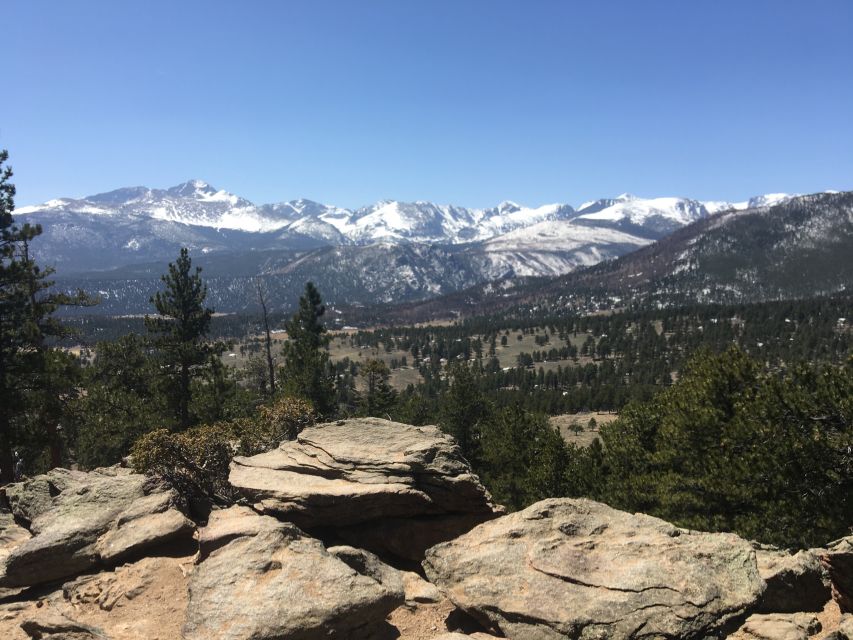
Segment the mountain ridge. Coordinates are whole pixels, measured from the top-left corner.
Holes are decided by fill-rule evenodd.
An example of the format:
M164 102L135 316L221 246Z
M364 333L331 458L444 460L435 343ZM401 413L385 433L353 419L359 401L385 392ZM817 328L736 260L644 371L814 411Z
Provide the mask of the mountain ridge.
M659 228L649 225L655 232L664 232L724 208L743 209L758 198L788 198L788 194L770 194L742 202L703 202L681 197L641 198L627 194L585 203L576 209L569 204L557 203L528 207L507 200L493 207L481 209L439 204L422 200L411 202L384 200L357 209L347 209L304 199L258 205L232 193L218 189L203 180L194 179L166 189L153 189L145 186L125 187L80 198L56 198L41 204L17 208L16 215L75 213L94 216L136 216L216 229L262 233L285 230L304 229L317 238L343 243L365 244L380 240L427 242L441 242L451 244L488 240L504 233L547 220L581 220L594 225L595 221L617 222L623 219L640 226L649 218L671 219L670 225Z

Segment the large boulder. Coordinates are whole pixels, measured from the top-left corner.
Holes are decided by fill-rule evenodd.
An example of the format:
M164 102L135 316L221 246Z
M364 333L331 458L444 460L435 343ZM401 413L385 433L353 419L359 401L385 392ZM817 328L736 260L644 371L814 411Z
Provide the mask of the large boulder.
M306 428L295 441L283 442L277 449L251 457L236 457L231 466L229 482L260 511L293 523L305 530L333 527L349 542L374 549L392 540L394 548L380 550L420 560L425 549L439 542L453 538L500 513L452 439L435 427L417 427L374 418L363 418L328 423Z
M757 548L756 553L759 573L768 585L757 610L762 613L790 613L808 611L822 611L831 596L829 585L822 567L816 555L810 551L799 551L793 554L783 550L764 548Z
M246 507L234 507L224 511L214 511L207 527L200 532L201 561L190 577L188 606L183 632L186 640L206 640L214 637L223 640L253 639L310 640L330 637L370 637L372 627L383 624L386 615L405 601L399 572L384 569L376 558L350 548L337 548L335 555L326 550L320 541L309 537L294 525L256 514ZM352 566L361 567L366 573L361 573Z
M829 544L826 549L819 552L820 561L827 571L831 582L832 597L838 604L841 611L849 613L853 612L853 536L848 536Z
M703 638L739 622L757 603L766 585L758 573L754 551L749 543L734 535L701 533L680 529L664 521L642 514L632 515L589 500L551 499L479 526L458 539L430 548L423 563L428 578L455 604L504 637L531 640L658 637Z
M178 497L173 491L141 475L116 467L86 472L57 469L24 482L6 486L6 494L15 518L27 525L31 537L13 546L5 557L0 559L0 587L30 586L70 577L98 566L111 566L151 548L182 538L189 539L194 529L194 524L176 508Z

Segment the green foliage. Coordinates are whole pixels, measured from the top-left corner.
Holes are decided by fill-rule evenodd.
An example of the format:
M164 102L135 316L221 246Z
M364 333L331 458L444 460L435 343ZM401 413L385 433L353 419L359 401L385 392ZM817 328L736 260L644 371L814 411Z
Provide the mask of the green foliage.
M335 401L334 384L327 350L328 338L321 319L325 312L321 297L313 283L307 282L304 293L300 298L298 310L285 325L288 339L283 348L284 363L281 371L280 380L287 394L302 397L310 401L320 416L331 417L335 412Z
M75 363L52 350L46 342L51 338L64 335L67 331L52 314L62 305L91 303L89 299L81 294L71 296L51 291L51 269L41 269L31 257L30 244L41 232L41 227L27 224L16 226L13 217L15 187L10 181L12 174L11 168L3 165L8 159L8 152L0 149L0 482L12 480L13 448L25 446L31 459L41 456L44 468L61 464L63 455L61 439L57 423L66 399L74 392ZM28 471L40 470L36 465L28 464ZM42 457L40 451L48 451Z
M302 399L280 398L271 405L260 407L256 415L250 418L193 427L185 431L176 433L165 429L158 429L145 434L134 443L131 452L134 468L139 472L163 477L188 496L202 497L223 504L232 502L236 496L228 481L229 465L235 454L252 455L275 448L282 440L294 439L302 429L314 423L315 415L309 404Z
M569 452L559 433L550 427L545 416L529 413L519 406L504 408L482 426L482 459L480 473L486 485L498 501L513 510L518 510L547 497L566 495L566 474L569 463Z
M700 352L691 362L680 381L648 403L631 406L615 422L602 428L607 479L603 497L619 508L648 512L692 529L732 531L768 543L796 546L818 545L846 533L853 507L853 466L850 449L853 439L853 372L851 367L800 366L787 373L767 373L736 348L718 356Z
M237 383L237 375L233 368L223 364L219 356L214 353L209 356L206 366L201 369L201 373L192 383L192 394L191 413L200 423L209 424L223 420L229 420L249 415L254 407L254 399L253 395L240 388Z
M480 371L475 367L460 363L451 368L447 374L451 384L441 398L440 413L440 427L455 438L463 454L472 465L476 467L479 461L481 452L480 441L483 425L491 419L494 410L492 404L487 401L480 387L482 377Z
M85 468L112 465L128 453L132 443L143 434L161 426L168 421L165 417L165 408L157 393L156 376L159 372L147 353L145 340L133 333L112 342L101 342L96 346L94 360L87 369L84 382L87 392L75 402L72 408L75 426L75 450L78 463Z
M314 424L317 417L311 405L301 398L283 397L275 400L272 404L260 406L255 416L237 423L236 432L240 440L239 449L241 455L252 455L275 448L283 441L292 440L305 428Z
M205 496L218 503L230 503L235 497L234 491L228 482L229 466L237 448L233 425L226 423L219 423L211 425L202 425L177 433L164 429L157 429L142 436L133 446L131 453L135 471L163 477L184 494L192 496Z
M161 279L165 286L164 290L156 293L150 300L159 315L145 318L145 324L158 351L163 373L158 379L161 394L165 397L176 427L185 429L196 421L197 417L191 415L191 405L193 392L192 381L204 373L205 365L211 362L210 355L221 354L223 348L221 344L211 345L205 342L210 326L213 310L204 306L207 289L200 276L201 269L197 266L193 274L191 261L187 248L182 248L178 260L168 265L168 272Z
M364 416L383 417L386 413L390 412L396 403L397 397L396 391L389 384L390 371L384 361L376 359L369 359L359 367L359 374L363 380L364 391L358 394L358 405L359 413Z

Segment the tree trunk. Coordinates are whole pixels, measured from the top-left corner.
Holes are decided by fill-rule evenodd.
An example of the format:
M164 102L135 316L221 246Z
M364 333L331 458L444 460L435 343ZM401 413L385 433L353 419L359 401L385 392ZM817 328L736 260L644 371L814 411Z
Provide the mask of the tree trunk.
M260 279L256 279L256 284L259 302L261 306L265 333L265 342L269 381L269 393L271 397L275 394L275 372L272 354L271 335L269 324L269 320L265 294Z
M0 484L5 484L14 481L14 464L11 439L9 417L4 409L0 413Z
M180 414L179 418L181 431L187 429L190 425L189 412L190 390L190 382L189 367L186 363L182 363L180 375L180 397L179 408Z

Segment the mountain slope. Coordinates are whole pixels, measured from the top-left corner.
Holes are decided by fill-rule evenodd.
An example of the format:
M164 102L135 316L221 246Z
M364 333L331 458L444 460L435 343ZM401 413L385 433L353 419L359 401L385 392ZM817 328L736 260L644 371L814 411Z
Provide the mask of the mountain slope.
M656 242L624 256L554 278L510 278L481 285L437 299L373 311L358 318L374 321L383 316L389 322L413 322L494 312L499 309L533 305L558 309L597 309L628 305L669 305L700 302L738 303L849 293L853 290L853 192L815 194L784 199L778 204L742 210L728 210L697 221Z
M315 280L330 302L339 305L415 302L460 291L496 279L535 285L519 278L558 276L633 252L675 231L713 219L713 211L737 212L749 203L702 202L681 198L643 199L628 195L586 203L577 209L559 203L530 208L507 201L487 210L420 202L383 201L354 211L303 200L259 206L196 179L168 189L129 187L80 199L62 199L15 211L24 220L42 225L44 232L32 246L40 263L55 266L62 287L82 286L100 292L105 302L89 312L122 314L147 312L150 293L159 286L159 276L182 247L188 247L197 263L205 267L215 308L224 312L247 310L254 304L249 279L258 275L268 280L272 289L292 302L306 280ZM788 196L773 193L754 202L784 202ZM512 297L502 288L501 299Z
M519 269L518 259L503 259L503 270L540 275L553 274L600 257L612 257L614 244L603 231L604 244L597 253L593 246L584 258L562 262L540 259L552 252L550 246L534 247L545 252L535 257L509 245L517 239L532 251L529 236L512 234L542 223L576 223L569 231L580 236L580 225L601 230L616 229L635 237L626 241L631 248L638 246L636 237L650 241L720 208L738 206L727 203L704 203L680 198L642 199L627 195L585 204L578 211L562 203L530 208L507 201L487 210L420 202L384 201L352 211L303 199L261 206L199 180L192 180L168 189L128 187L79 199L61 198L36 206L19 208L14 214L44 227L43 241L35 247L38 258L58 267L61 271L106 270L130 264L162 259L176 254L176 247L187 246L195 253L374 244L378 242L440 244L467 244L501 239L501 250L530 258L527 268ZM542 242L556 239L543 234ZM495 244L488 251L495 253Z

